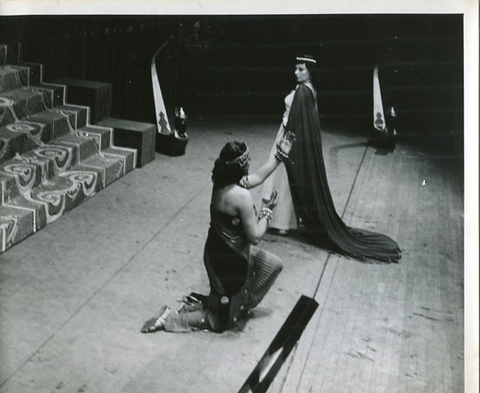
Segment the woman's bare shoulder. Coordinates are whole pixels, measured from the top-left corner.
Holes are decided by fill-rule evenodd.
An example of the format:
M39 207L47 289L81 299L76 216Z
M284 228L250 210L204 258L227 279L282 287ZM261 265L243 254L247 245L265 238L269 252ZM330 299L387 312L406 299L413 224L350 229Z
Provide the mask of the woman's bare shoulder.
M236 184L231 186L227 189L223 190L220 195L220 199L222 199L230 202L233 201L240 201L246 199L251 199L251 195L249 191L241 186Z
M221 210L230 214L241 214L249 209L253 203L251 194L248 190L242 187L235 185L227 190L222 196L219 206Z
M231 195L237 198L251 200L251 194L249 190L239 185L234 185L236 186L232 187L230 191Z

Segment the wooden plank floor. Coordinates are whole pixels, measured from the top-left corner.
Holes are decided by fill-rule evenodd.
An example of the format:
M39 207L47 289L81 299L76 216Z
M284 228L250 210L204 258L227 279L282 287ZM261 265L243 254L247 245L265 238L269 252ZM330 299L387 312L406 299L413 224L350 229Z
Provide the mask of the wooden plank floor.
M268 392L369 392L439 392L452 393L464 391L463 375L463 173L454 157L433 155L400 143L394 153L386 156L376 154L374 149L368 147L344 214L344 219L350 226L374 230L389 235L398 241L404 251L400 264L378 265L364 264L335 256L329 257L314 296L320 306L297 346Z
M365 145L365 136L327 127L322 138L329 182L336 207L349 225L387 233L400 243L405 253L400 265L368 265L332 255L296 236L279 237L269 233L260 245L284 258L284 270L246 325L222 334L203 333L183 335L162 333L143 335L137 330L164 302L176 308L176 297L191 291L209 291L201 257L209 221L210 172L217 153L227 140L246 140L252 152L252 170L259 166L267 156L279 124L271 121L219 119L189 122L190 140L185 157L157 156L151 164L126 176L42 231L4 253L0 259L0 393L108 392L237 392L255 366L302 293L316 298L320 305L295 348L269 390L273 392L463 392L463 202L461 177L451 157L440 157L406 144L400 144L393 154L381 155ZM254 200L259 203L259 189L254 189Z

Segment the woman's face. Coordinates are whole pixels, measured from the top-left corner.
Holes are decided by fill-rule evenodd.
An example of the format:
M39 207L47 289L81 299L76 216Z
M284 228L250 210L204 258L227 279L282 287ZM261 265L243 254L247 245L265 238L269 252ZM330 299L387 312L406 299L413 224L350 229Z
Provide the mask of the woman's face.
M308 82L306 81L310 82L311 80L310 72L304 63L300 63L295 65L295 75L299 83Z

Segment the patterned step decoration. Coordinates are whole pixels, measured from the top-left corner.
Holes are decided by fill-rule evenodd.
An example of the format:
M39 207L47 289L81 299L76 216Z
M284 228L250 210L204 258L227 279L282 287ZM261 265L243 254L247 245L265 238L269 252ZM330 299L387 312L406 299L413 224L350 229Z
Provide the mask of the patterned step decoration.
M44 83L42 79L42 65L20 62L20 45L0 45L0 253L54 221L86 199L90 197L136 167L137 151L131 148L114 146L113 128L90 124L90 108L66 102L66 85Z

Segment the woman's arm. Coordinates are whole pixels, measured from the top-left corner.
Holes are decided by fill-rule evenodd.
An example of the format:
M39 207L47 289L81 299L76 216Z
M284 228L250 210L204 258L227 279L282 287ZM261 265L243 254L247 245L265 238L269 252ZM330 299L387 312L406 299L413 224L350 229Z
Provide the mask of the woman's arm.
M255 187L263 183L268 176L277 168L282 161L288 159L288 155L292 147L293 143L295 139L295 135L291 132L287 131L283 137L277 145L277 153L273 157L269 157L268 161L262 166L256 172L245 177L241 179L240 185L246 189L250 189Z
M248 175L248 179L245 181L248 189L253 188L263 183L268 176L278 167L281 161L275 157L270 157L267 162L258 169L255 173Z
M278 200L278 194L275 192L272 196L271 200L267 202L267 207L263 208L257 218L254 210L252 197L249 191L245 189L239 188L234 199L236 199L237 211L242 223L247 239L251 244L255 245L259 243L265 234L268 227L268 223L272 216L272 210Z

